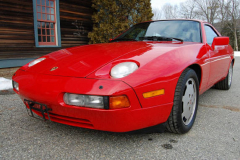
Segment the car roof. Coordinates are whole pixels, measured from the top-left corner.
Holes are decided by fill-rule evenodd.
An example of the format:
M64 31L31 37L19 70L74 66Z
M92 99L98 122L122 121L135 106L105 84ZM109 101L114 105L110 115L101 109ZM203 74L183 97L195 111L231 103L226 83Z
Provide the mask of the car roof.
M200 20L194 19L159 19L161 20L157 20L145 21L147 22L151 22L164 21L181 21L179 20L184 21L196 21L202 23L208 23L208 22ZM144 23L143 21L142 23Z

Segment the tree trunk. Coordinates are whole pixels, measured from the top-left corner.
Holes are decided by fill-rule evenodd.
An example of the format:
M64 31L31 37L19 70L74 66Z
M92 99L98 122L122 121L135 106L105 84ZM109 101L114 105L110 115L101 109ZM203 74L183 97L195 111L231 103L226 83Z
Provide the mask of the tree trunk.
M238 41L237 32L236 25L234 25L234 47L237 52L238 50Z

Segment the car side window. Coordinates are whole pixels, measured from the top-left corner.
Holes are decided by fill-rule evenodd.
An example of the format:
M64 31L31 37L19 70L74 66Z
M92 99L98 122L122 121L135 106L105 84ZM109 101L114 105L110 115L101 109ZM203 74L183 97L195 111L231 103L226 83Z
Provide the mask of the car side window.
M207 40L207 42L211 47L214 38L219 36L217 34L213 29L211 29L213 28L207 25L206 25L204 26Z

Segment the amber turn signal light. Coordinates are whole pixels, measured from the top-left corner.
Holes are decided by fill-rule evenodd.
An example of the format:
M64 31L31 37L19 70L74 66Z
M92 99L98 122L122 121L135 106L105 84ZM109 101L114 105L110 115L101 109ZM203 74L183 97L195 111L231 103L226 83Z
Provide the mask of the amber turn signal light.
M143 97L146 98L155 97L153 96L163 95L165 92L165 90L163 89L159 90L157 90L149 92L143 93Z
M109 97L109 109L114 109L125 108L130 107L130 104L128 99L127 96L117 96L115 97Z

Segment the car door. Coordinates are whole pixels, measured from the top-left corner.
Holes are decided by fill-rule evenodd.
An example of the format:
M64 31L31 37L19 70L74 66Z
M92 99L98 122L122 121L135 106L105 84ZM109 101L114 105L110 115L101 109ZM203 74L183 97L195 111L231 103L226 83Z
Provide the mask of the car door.
M215 49L212 48L212 45L214 38L219 36L211 26L207 24L205 24L204 27L206 35L207 41L206 47L208 52L209 52L210 58L210 70L209 81L208 85L211 86L215 84L218 81L227 75L228 69L231 59L229 55L227 53L227 47L225 46L219 47L215 47Z

